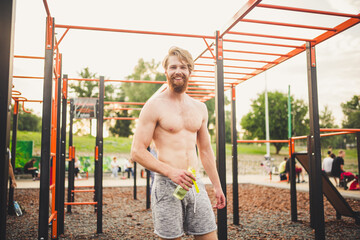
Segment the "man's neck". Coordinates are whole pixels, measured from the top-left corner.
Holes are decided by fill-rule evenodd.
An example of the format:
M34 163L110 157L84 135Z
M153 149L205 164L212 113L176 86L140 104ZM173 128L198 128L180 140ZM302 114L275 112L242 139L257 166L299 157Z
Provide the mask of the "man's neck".
M168 88L166 91L168 96L169 96L169 98L177 101L181 101L185 100L186 94L185 92L181 93L178 93Z

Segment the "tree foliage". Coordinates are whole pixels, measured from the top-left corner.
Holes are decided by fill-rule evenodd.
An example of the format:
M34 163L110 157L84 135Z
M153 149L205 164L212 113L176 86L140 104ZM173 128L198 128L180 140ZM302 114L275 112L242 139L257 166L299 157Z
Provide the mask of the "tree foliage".
M276 91L274 92L268 92L269 118L269 124L270 138L274 140L282 140L288 138L288 108L287 104L288 100L287 94ZM253 100L251 105L252 109L250 112L241 119L241 127L246 130L245 139L266 139L265 124L265 93L259 94L257 99ZM308 131L308 125L309 121L305 117L308 111L308 107L305 105L303 100L295 100L291 96L292 120L292 135L297 136L306 134ZM276 149L276 154L278 154L284 144L282 143L273 143Z
M127 83L129 82L121 84L121 90L125 95L125 101L130 102L145 102L160 88L161 84L139 83ZM142 58L138 60L138 64L136 65L132 74L126 77L126 79L136 80L159 81L166 81L166 77L164 73L161 73L157 70L160 64L161 63L156 63L154 59L149 62L145 62ZM132 112L131 115L138 116L140 112Z
M344 129L345 128L360 128L360 95L354 95L351 99L351 100L341 104L342 110L344 114L344 119L342 123Z
M32 113L28 113L24 112L20 109L19 108L18 119L18 130L25 131L41 132L41 117L38 116ZM13 114L11 114L11 130L13 126ZM12 105L12 109L11 113L13 113L13 107ZM27 111L29 111L28 108Z
M342 127L345 128L356 128L356 129L360 128L360 95L354 95L350 100L346 102L341 104L342 110L344 114L344 119L342 122ZM346 143L350 144L355 143L355 134L351 134L350 136L349 134L345 136L345 139ZM343 146L344 149L347 146Z
M99 92L99 82L95 81L78 81L75 83L70 83L69 86L76 94L77 97L83 97L98 98ZM88 69L90 68L86 67L80 71L78 74L81 78L88 79L99 79L99 77L97 73L93 73ZM114 86L110 84L105 84L105 101L109 101L113 100Z

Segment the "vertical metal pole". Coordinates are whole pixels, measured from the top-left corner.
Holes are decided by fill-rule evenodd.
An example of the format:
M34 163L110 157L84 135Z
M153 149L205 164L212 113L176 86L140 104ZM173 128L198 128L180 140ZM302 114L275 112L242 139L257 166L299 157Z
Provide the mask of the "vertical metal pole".
M136 177L137 173L137 164L138 163L134 162L134 187L133 191L135 201L137 198L137 186L136 182L137 176Z
M317 82L316 69L315 50L315 46L312 46L310 42L306 42L307 61L308 77L309 105L310 127L310 142L312 150L310 154L310 165L311 184L313 188L312 195L309 197L313 199L312 204L313 204L311 213L314 217L315 239L325 239L324 209L323 200L322 180L321 169L321 156L320 135L319 118L318 105Z
M237 139L236 118L236 96L235 87L233 84L231 88L232 90L232 103L231 108L232 106L231 117L231 129L232 153L232 157L233 179L233 221L234 225L239 225L239 206L238 179L238 167L237 146Z
M269 114L268 99L267 82L267 73L266 71L264 72L265 78L265 92L264 96L265 100L265 124L266 136L266 140L269 141L270 139L269 121ZM266 157L270 162L270 142L266 142Z
M102 233L102 201L103 195L102 191L103 169L103 128L104 106L104 76L100 76L99 89L99 105L97 119L97 137L96 137L98 149L98 157L97 180L96 190L97 194L97 233Z
M69 202L73 202L74 200L74 193L71 191L74 190L74 160L72 156L73 154L69 152L69 157L70 161L68 163L68 197L67 201ZM74 108L74 99L70 99L70 109L69 136L69 149L72 149L73 152L73 128ZM71 205L67 205L67 212L70 213L71 213Z
M62 80L63 84L62 91L62 108L61 131L61 140L60 147L59 170L59 183L58 187L59 191L59 197L58 222L57 220L58 226L58 236L64 233L64 209L65 187L65 169L66 147L66 128L67 106L67 80L68 76L64 75Z
M292 117L291 112L291 101L290 88L290 84L288 87L288 138L289 140L292 136L292 128L291 121Z
M150 190L150 172L147 168L146 171L146 209L150 209L151 202L150 195L151 195Z
M295 157L292 153L292 148L293 150L292 144L294 144L294 143L290 137L289 141L289 145L290 151L291 153L289 157L290 159L290 185L291 205L291 221L296 222L298 219L297 212L297 208L296 183L295 161Z
M15 101L14 106L13 119L12 138L11 155L11 159L9 159L9 161L11 160L11 164L13 168L14 171L15 169L16 157L16 153L17 133L18 127L19 107L19 102L17 101ZM15 214L13 200L14 202L14 188L10 185L12 185L12 181L10 178L9 191L8 211L8 214L14 215Z
M50 174L50 155L51 133L52 94L53 76L53 58L54 52L53 48L54 44L54 18L47 17L46 46L45 53L44 76L43 99L42 127L41 146L41 164L40 187L39 216L38 238L44 240L48 239L48 229L49 207L49 196Z
M215 103L216 111L216 154L217 166L220 180L223 192L226 198L226 162L225 139L225 129L224 98L224 78L223 55L223 39L218 35L220 35L219 31L216 31L216 56L215 73L215 77L216 85L215 83L216 94L215 98L216 104ZM218 223L218 239L227 239L227 208L226 206L222 209L217 209Z
M56 185L55 192L55 209L57 212L57 219L56 223L57 225L55 229L56 229L56 233L53 233L53 238L58 236L59 234L60 229L57 227L61 226L61 224L59 220L59 213L62 212L61 220L63 217L63 206L61 211L60 209L60 203L63 198L61 200L61 188L60 190L61 184L61 162L60 158L61 154L60 152L61 140L60 132L61 134L61 102L62 84L61 73L60 73L58 78L57 79L57 101L56 116L57 114L56 121L56 170L55 187Z
M13 42L15 19L15 10L16 4L15 0L5 0L0 2L0 25L1 29L0 40L0 110L0 164L0 233L0 239L6 239L7 195L8 173L9 157L7 149L9 145L10 137L10 119L12 87L13 65L13 48L14 40Z
M360 132L358 132L356 133L357 143L357 150L358 166L358 175L360 178ZM358 180L360 184L360 179L358 179Z

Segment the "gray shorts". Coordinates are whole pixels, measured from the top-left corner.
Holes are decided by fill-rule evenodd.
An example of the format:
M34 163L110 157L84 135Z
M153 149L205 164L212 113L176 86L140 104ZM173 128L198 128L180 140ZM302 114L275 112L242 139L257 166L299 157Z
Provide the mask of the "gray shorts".
M196 193L194 185L188 192L183 200L179 200L172 195L177 185L167 177L157 174L156 173L151 195L152 203L152 213L154 225L154 233L163 238L175 238L180 237L186 233L190 235L203 235L215 231L217 227L214 214L209 197L208 196L204 185L200 179L196 179L200 192Z

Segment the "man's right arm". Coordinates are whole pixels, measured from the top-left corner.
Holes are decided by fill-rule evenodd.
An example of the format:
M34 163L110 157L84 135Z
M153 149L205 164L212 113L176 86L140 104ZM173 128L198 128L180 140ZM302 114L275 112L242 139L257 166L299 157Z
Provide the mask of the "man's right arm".
M134 136L131 151L131 158L143 166L147 169L161 174L168 177L177 184L181 185L184 189L188 190L188 187L192 186L191 178L195 178L191 174L185 170L175 168L155 158L147 149L151 142L155 129L157 122L158 117L157 112L159 107L150 100L150 101L145 104L140 114L138 124Z

